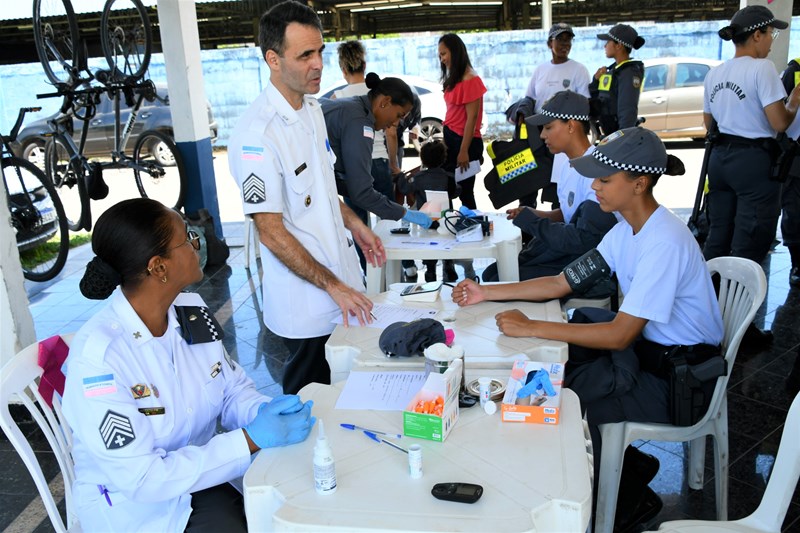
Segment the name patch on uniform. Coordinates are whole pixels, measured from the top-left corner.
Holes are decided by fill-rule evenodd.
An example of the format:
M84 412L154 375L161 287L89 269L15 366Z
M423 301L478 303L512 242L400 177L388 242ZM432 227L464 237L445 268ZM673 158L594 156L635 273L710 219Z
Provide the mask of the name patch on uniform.
M151 395L151 392L147 385L141 383L133 386L131 388L132 393L135 400L136 400L148 397Z
M301 173L307 168L307 164L305 163L303 163L294 171L296 176L297 176Z
M374 129L368 126L364 126L363 131L363 136L372 139L374 139Z
M149 408L138 408L138 411L146 416L165 415L165 407L151 407Z
M132 425L128 417L118 413L108 410L105 415L100 425L99 430L103 441L107 449L111 450L121 448L126 446L135 440L135 436Z
M265 183L262 179L253 173L252 173L242 182L242 189L243 199L245 203L256 204L264 202L266 199Z
M242 154L241 159L246 160L254 160L258 161L263 160L263 156L264 148L255 146L242 146Z
M83 388L85 397L91 397L114 393L117 391L113 374L107 374L103 375L86 378L82 379Z

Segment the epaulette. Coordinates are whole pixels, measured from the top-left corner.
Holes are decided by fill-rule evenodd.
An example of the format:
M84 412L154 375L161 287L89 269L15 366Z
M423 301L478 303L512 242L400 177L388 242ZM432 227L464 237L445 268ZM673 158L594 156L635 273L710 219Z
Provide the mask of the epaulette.
M213 314L199 295L195 293L181 293L173 303L181 330L181 335L189 345L218 341L224 339L224 333L221 326L216 320Z

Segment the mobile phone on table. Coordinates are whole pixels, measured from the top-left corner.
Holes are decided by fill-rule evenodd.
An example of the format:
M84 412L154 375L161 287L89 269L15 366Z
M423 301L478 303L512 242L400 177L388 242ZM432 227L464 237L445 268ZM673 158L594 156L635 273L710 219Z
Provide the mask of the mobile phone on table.
M394 228L390 229L390 233L393 234L409 234L410 232L410 228L408 227L396 227L398 228Z

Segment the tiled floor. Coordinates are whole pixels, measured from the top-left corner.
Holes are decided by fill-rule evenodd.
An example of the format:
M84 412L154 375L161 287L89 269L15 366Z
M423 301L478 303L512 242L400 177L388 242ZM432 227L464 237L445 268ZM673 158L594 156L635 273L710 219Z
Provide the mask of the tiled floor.
M790 289L788 282L789 261L787 249L779 245L765 262L769 283L767 299L757 315L757 325L774 331L775 340L772 346L739 355L730 380L729 393L730 470L729 515L732 519L743 517L754 511L760 500L774 461L787 411L800 382L800 289ZM250 273L244 267L241 224L226 225L225 234L233 246L228 264L209 273L197 289L216 314L226 333L224 342L228 350L245 368L261 389L272 394L280 392L279 379L285 352L282 345L264 331L260 321L261 294L254 264ZM642 442L642 449L657 456L662 464L659 473L651 485L664 501L664 508L650 525L655 527L663 520L687 518L715 518L712 447L708 446L705 487L698 491L689 490L686 483L685 445L656 442ZM31 284L28 290L38 338L44 338L53 334L74 331L104 303L87 301L78 292L78 282L91 253L88 248L71 253L69 266L54 284ZM43 511L38 509L36 491L25 468L5 438L0 436L0 530L25 532L53 530ZM48 476L55 478L58 469L44 442L31 427L32 437ZM784 525L784 531L800 532L800 492L795 491ZM787 378L794 375L793 389ZM476 267L486 266L476 260Z

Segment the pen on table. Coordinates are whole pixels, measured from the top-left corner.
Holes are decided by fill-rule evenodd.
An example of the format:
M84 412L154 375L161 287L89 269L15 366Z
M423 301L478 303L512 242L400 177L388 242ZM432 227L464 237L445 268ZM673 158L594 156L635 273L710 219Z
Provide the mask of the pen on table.
M435 241L426 242L408 241L401 241L402 244L410 244L421 245L419 244L426 245L436 245L439 243Z
M352 424L345 424L343 423L339 425L343 428L351 430L360 430L372 433L374 434L386 436L392 438L402 438L402 435L398 434L389 433L377 430L367 428Z
M394 448L407 454L409 453L408 450L402 447L383 438L376 435L375 433L366 430L362 432L370 438L380 443L381 442L386 444Z
M378 320L375 314L371 311L370 310L370 315L373 320L376 321Z

